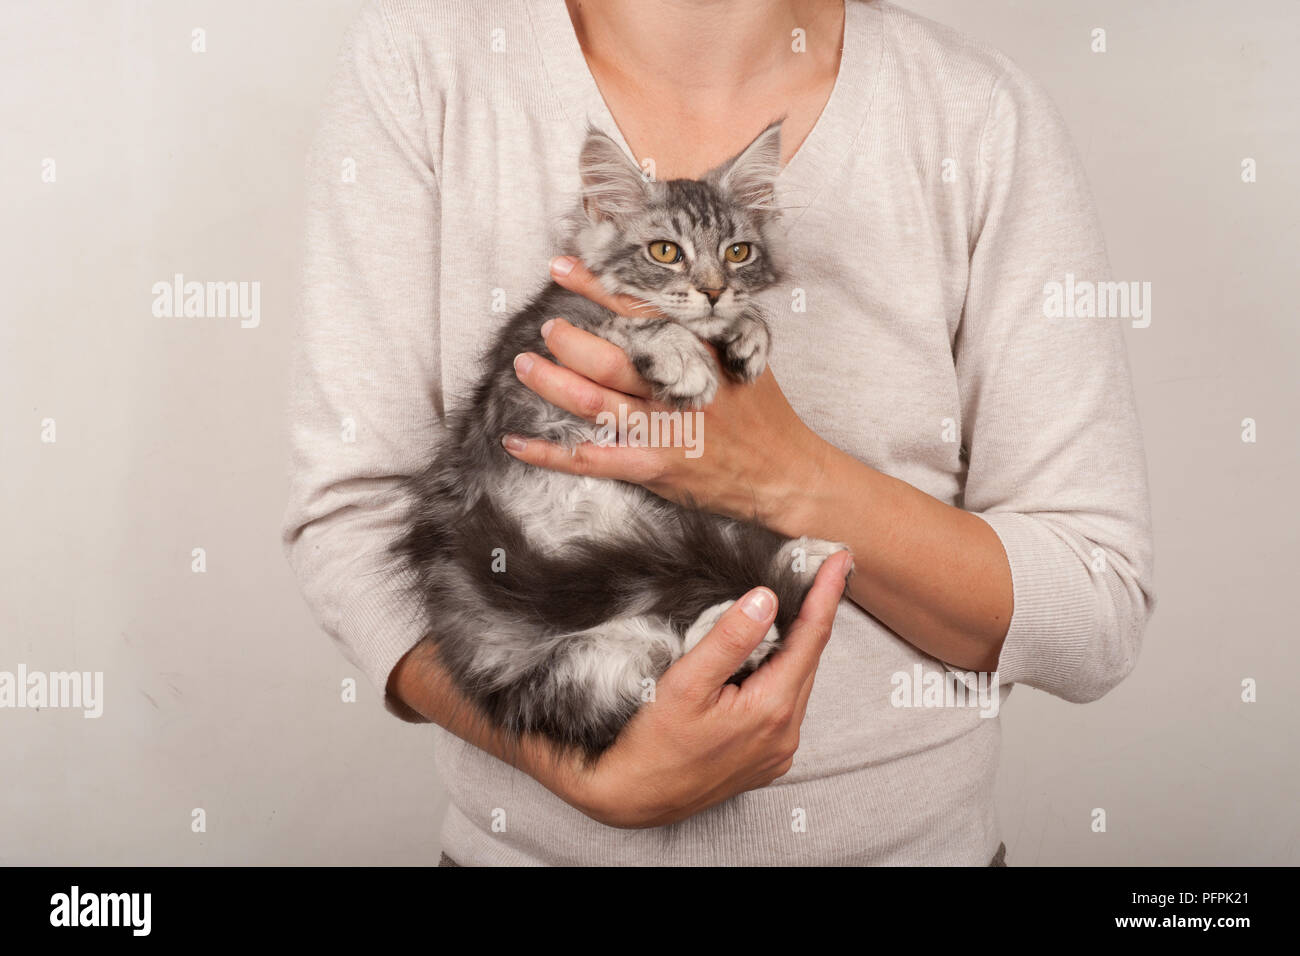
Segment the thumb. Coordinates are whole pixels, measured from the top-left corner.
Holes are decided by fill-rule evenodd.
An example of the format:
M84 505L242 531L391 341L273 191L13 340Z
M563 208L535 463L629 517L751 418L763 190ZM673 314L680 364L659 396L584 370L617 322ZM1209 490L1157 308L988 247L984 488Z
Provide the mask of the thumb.
M706 635L675 666L689 693L705 698L717 692L765 638L777 612L777 600L774 592L764 586L752 590L726 610Z

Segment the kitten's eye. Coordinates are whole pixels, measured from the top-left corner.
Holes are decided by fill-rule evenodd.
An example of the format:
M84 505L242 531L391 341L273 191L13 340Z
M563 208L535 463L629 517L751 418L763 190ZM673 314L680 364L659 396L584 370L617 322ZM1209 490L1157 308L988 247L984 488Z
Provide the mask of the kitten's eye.
M729 262L736 263L742 263L749 259L751 255L751 247L750 243L740 242L728 246L725 251L725 257Z
M648 248L651 256L655 261L666 264L672 264L682 260L682 254L680 248L674 243L664 240L658 240L650 243Z

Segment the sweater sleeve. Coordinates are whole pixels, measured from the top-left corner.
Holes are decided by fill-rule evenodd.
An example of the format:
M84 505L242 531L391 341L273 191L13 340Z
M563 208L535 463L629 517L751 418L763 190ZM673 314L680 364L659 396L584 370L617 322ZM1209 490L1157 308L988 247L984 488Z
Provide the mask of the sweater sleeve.
M305 247L289 401L290 492L280 531L286 556L320 625L383 695L391 668L422 637L421 616L385 552L403 520L402 479L415 471L432 450L439 421L438 286L439 198L433 158L436 104L425 103L395 46L381 8L366 6L348 34L308 160ZM384 696L391 712L408 716Z
M1085 175L1061 116L1044 92L1012 66L993 90L980 152L980 179L974 200L969 286L954 346L968 465L964 506L991 525L1005 549L1013 578L1014 610L997 668L1002 684L1021 682L1077 703L1098 699L1135 667L1145 624L1153 608L1152 549L1145 457L1119 317L1054 317L1059 310L1047 307L1048 289L1111 279L1103 239Z

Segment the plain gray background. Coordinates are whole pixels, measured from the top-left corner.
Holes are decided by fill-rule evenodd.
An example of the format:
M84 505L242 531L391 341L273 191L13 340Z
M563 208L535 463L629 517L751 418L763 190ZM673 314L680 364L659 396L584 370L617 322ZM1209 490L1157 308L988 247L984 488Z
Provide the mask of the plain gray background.
M341 863L418 864L436 862L443 795L432 766L429 729L397 722L313 623L281 554L277 533L286 491L285 384L295 310L304 157L341 38L361 0L53 0L0 3L0 168L5 198L0 339L0 487L4 544L0 567L0 669L104 671L105 716L86 721L77 710L0 710L0 864ZM995 44L1046 84L1074 132L1101 209L1117 279L1153 283L1153 323L1127 334L1152 475L1158 604L1137 672L1101 702L1077 707L1022 686L1006 705L999 804L1012 864L1300 864L1297 664L1297 293L1300 12L1290 0L1087 0L907 0L903 5ZM155 319L151 286L180 272L191 278L261 282L261 326L243 330L236 319ZM359 702L341 702L340 683L357 678ZM194 547L207 550L207 573L191 573ZM193 28L206 30L207 53L190 52ZM1242 419L1257 420L1258 442L1242 442ZM1091 831L1093 808L1107 810L1107 833ZM192 809L206 810L207 833L191 832ZM1091 52L1093 29L1106 29L1107 53ZM1245 678L1258 681L1258 702L1241 702ZM1256 160L1258 182L1241 182L1243 159ZM42 421L53 418L58 441L41 442ZM53 158L58 180L42 182L42 162Z

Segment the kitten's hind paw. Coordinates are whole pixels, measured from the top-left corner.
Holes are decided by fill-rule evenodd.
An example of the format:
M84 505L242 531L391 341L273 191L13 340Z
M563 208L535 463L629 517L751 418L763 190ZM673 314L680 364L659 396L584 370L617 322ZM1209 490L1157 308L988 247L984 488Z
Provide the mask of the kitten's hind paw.
M715 625L722 615L736 602L727 601L712 606L704 610L686 632L683 641L683 651L688 652L694 648ZM756 669L772 652L779 644L780 636L774 623L757 647L749 656L737 672L737 676L744 676Z
M806 537L801 537L787 542L778 552L774 560L774 570L778 573L791 571L806 577L810 585L820 568L829 557L842 550L849 550L848 546L842 543Z

